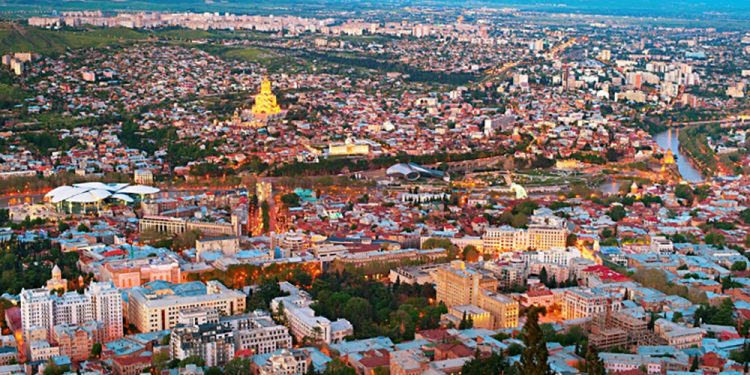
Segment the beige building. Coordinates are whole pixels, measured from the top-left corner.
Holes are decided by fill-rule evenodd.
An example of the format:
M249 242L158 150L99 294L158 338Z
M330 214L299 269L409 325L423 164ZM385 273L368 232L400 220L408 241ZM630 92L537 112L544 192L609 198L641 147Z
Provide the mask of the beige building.
M160 282L134 288L129 291L128 316L128 322L135 325L142 332L149 332L170 329L177 324L180 311L195 308L214 308L224 315L232 315L243 312L245 308L245 295L240 292L226 287L219 282L211 280L204 284L200 282L194 282L182 284L176 284Z
M138 169L134 171L134 182L137 184L149 185L153 185L154 180L154 176L151 170L147 169Z
M181 273L178 261L168 256L155 257L136 259L124 259L107 262L101 269L101 279L104 281L111 281L115 287L124 289L139 286L145 283L160 280L175 283L181 282Z
M594 293L588 289L576 287L566 289L562 295L562 315L565 320L590 317L596 314L605 313L609 311L618 311L621 307L621 301L612 299L611 297Z
M457 306L474 305L477 309L478 318L482 319L480 309L489 313L489 318L486 324L490 329L517 327L518 323L518 305L517 301L495 292L498 286L498 280L491 276L466 267L465 263L461 261L452 261L450 266L436 269L433 275L436 284L437 300L444 302L449 309Z
M178 234L182 234L189 231L198 231L208 236L231 236L240 235L240 227L239 223L212 222L190 221L179 218L163 216L144 216L139 222L139 232L152 231L163 233Z
M485 252L503 252L532 249L533 250L547 250L565 248L567 236L567 232L565 228L561 227L541 224L537 225L531 224L528 229L513 228L509 226L495 227L488 228L482 236L482 247Z
M497 289L497 281L494 277L481 273L476 270L466 267L465 263L461 261L452 261L449 267L441 268L436 269L433 275L435 281L437 294L436 299L445 303L447 307L470 304L474 305L478 305L479 293L480 288L487 289L493 291Z
M689 327L663 319L657 319L654 325L654 332L659 335L662 339L666 340L667 344L678 349L684 349L692 347L700 347L701 345L704 331L700 328L694 327Z

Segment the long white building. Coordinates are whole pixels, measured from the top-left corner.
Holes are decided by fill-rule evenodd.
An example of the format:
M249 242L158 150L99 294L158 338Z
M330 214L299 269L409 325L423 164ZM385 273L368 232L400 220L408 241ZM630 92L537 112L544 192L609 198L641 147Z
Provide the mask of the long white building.
M345 319L339 319L333 322L325 317L319 316L315 316L315 312L310 306L314 302L308 293L299 289L288 282L281 282L280 286L282 290L287 292L291 295L273 299L271 303L271 310L277 313L282 305L284 314L288 321L293 335L299 340L306 338L317 339L328 344L342 341L345 337L353 334L353 327L349 321Z
M155 281L130 290L128 304L128 322L133 324L142 332L149 332L170 329L177 324L180 311L197 308L212 308L227 316L237 314L245 310L245 295L240 292L226 287L218 281L209 281L205 284L201 282L193 282L178 284L162 281Z

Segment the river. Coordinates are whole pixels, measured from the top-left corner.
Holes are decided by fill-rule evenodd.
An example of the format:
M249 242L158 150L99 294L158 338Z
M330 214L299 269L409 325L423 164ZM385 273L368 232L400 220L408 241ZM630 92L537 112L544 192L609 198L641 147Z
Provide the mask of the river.
M680 130L671 128L666 131L656 134L654 137L655 142L664 150L671 149L675 157L678 170L683 180L691 183L695 183L703 181L703 177L697 169L693 167L686 156L680 152L678 135Z

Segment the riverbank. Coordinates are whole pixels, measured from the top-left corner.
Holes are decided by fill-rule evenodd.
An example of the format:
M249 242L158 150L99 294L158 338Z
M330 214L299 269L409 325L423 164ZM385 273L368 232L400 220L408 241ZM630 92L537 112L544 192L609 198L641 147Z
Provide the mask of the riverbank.
M702 172L700 168L696 168L694 162L690 156L683 153L683 146L684 142L682 141L684 129L682 130L672 128L654 135L654 141L664 150L671 150L675 158L676 165L682 179L691 183L697 183L703 181L705 175L711 175Z

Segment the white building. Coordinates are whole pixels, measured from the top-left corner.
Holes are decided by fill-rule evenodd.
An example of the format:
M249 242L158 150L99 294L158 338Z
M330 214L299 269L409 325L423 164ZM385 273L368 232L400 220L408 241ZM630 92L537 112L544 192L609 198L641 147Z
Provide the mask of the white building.
M122 337L123 333L123 305L122 296L119 290L110 282L92 282L86 292L90 298L92 303L94 319L101 322L103 326L103 331L102 335L105 341L111 341Z
M281 282L280 286L283 291L289 292L290 296L278 297L272 300L271 305L271 310L277 313L283 304L283 312L288 321L293 335L300 341L304 338L317 339L328 344L342 341L345 337L353 334L353 327L348 320L342 319L332 322L328 319L324 317L315 316L315 312L310 306L314 302L308 293L300 290L288 282Z
M104 330L102 337L106 342L122 337L123 326L122 319L123 315L122 298L119 291L110 283L101 283L93 282L83 295L76 292L68 292L60 296L53 295L45 288L26 290L21 291L21 309L23 334L31 342L29 335L34 332L35 339L48 339L52 337L53 327L61 324L80 325L94 321L100 321ZM46 337L37 336L41 330L46 331Z
M65 323L73 325L78 325L94 320L93 307L90 296L76 293L78 292L68 292L54 299L54 324L56 325Z
M230 327L234 330L235 342L235 351L251 350L255 354L261 354L272 353L280 349L287 349L292 347L292 338L287 327L275 323L271 317L265 312L257 311L250 314L221 318L221 324Z
M218 281L209 281L205 284L198 282L176 284L160 281L134 288L129 291L128 312L128 321L133 324L142 332L149 332L170 329L178 323L179 312L183 310L202 307L216 309L225 315L232 315L241 312L245 309L245 295L240 292L226 287Z
M22 290L20 294L21 307L22 327L24 336L28 339L27 335L33 330L42 328L47 332L47 337L51 337L52 329L54 325L53 304L53 299L48 290L43 287L38 289Z

